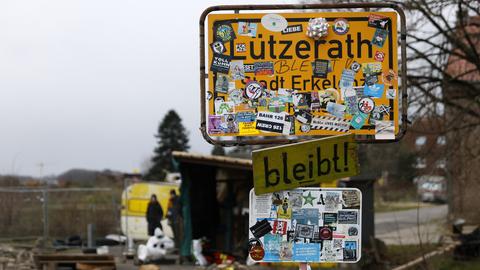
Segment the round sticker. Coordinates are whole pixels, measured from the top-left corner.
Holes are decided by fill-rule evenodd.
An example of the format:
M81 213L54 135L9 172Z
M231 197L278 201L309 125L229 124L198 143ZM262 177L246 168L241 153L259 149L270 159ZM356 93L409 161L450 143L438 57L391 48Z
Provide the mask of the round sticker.
M339 18L335 20L332 26L333 30L336 34L342 35L346 34L349 30L349 24L347 20L343 18Z
M253 246L249 251L249 253L252 259L256 261L259 261L263 259L265 254L265 252L262 246Z
M224 24L217 27L216 34L217 39L222 41L225 42L229 41L233 39L233 34L232 36L233 31L232 27L230 25Z
M374 59L379 62L383 62L385 57L385 53L384 53L380 51L376 51L375 54Z
M368 114L373 111L374 107L375 109L375 104L373 100L371 98L365 97L359 100L358 105L360 111L366 114Z
M324 37L328 35L329 24L325 18L320 17L318 18L310 19L308 23L307 28L306 35L311 38L317 40Z
M348 230L348 235L350 236L354 236L358 235L358 229L355 227L350 227Z
M246 84L245 89L245 97L251 100L256 100L262 96L263 90L263 86L259 83L256 81L250 81Z
M332 232L330 228L327 228L323 227L325 228L320 228L319 233L320 239L322 240L331 239L332 237Z
M355 61L351 64L350 69L357 73L360 69L361 68L361 64Z
M382 79L385 85L391 86L396 79L397 81L397 75L394 70L391 69L387 72L389 73L383 73L382 75Z
M286 19L282 16L278 14L267 14L262 17L261 22L262 26L268 30L274 32L280 32L285 29L288 25L288 23Z
M304 124L302 126L301 124L300 130L305 133L309 132L311 128L310 129L310 125Z

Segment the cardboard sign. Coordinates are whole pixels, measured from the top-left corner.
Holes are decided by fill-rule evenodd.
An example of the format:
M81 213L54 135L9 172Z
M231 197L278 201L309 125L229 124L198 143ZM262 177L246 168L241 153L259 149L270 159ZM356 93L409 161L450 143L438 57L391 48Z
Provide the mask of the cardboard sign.
M361 251L361 234L362 230L361 223L362 195L360 190L352 188L299 188L260 195L256 196L253 188L250 193L249 218L249 242L251 246L249 250L250 257L255 261L264 262L325 262L354 263L360 261Z
M252 152L254 188L256 195L277 191L315 184L332 180L356 175L359 171L357 151L357 144L355 143L353 134L342 135L284 146L274 147L258 150Z
M399 95L394 95L398 85L397 12L321 12L315 13L299 12L297 13L271 13L209 14L206 26L208 43L217 45L205 47L208 51L206 59L208 74L208 82L205 91L210 91L215 96L207 101L207 117L216 115L215 100L222 97L225 102L233 101L223 85L216 84L219 74L228 74L233 84L232 89L243 91L243 95L235 95L235 106L259 112L285 113L293 121L289 124L255 119L257 132L228 132L233 130L222 132L207 127L206 135L213 137L256 137L250 140L272 136L297 136L295 138L337 135L351 133L358 135L371 135L372 141L377 133L376 122L387 121L394 123L393 136L399 135ZM352 124L352 119L357 115L359 103L364 96L372 98L372 107L389 106L393 112L375 121L370 121L370 112L365 113L364 125ZM329 24L328 35L317 40L306 35L306 30L310 19L324 17ZM297 117L299 109L307 112L311 117ZM354 90L365 86L365 93ZM388 79L380 80L383 73ZM381 138L391 138L379 134ZM248 144L249 139L241 140Z

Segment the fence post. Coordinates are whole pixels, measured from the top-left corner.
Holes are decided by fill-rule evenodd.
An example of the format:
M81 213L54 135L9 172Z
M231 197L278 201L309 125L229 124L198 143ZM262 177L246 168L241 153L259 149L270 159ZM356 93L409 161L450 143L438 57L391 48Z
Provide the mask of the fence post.
M48 189L46 188L42 190L43 200L43 240L42 242L43 248L46 248L47 244L47 240L49 236L49 232L48 215Z

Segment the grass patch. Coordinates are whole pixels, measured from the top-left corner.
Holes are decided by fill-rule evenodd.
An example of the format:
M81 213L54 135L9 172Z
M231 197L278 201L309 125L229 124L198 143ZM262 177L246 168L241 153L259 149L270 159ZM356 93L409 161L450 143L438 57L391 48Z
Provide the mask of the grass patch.
M387 249L387 257L392 265L401 265L413 260L419 257L423 254L426 254L437 249L438 247L437 245L429 244L423 244L421 248L419 245L389 245Z
M374 208L375 208L375 212L379 213L384 212L389 212L407 210L415 209L418 207L427 207L434 206L434 204L427 203L407 202L376 202Z
M450 257L451 255L447 256L440 256L433 259L428 264L432 266L432 269L445 270L476 270L480 269L480 259L468 261L458 261L454 260Z

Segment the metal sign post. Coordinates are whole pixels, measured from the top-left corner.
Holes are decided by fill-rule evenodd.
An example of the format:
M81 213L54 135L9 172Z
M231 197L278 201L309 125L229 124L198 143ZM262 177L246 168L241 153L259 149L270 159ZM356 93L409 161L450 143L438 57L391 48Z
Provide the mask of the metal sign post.
M357 143L397 142L405 135L407 128L406 47L406 20L404 12L398 5L390 3L333 3L328 4L276 5L231 5L208 7L200 17L200 58L201 132L207 142L224 146L243 145L300 143L254 151L252 155L255 187L250 194L249 257L257 262L298 262L300 269L309 269L309 262L359 262L361 255L361 193L358 189L314 188L305 187L331 180L358 174Z

